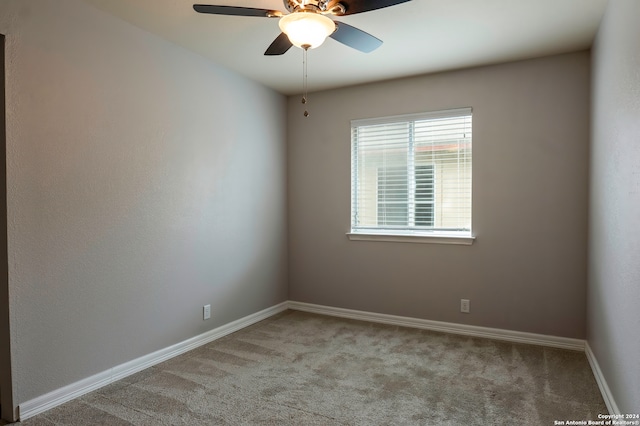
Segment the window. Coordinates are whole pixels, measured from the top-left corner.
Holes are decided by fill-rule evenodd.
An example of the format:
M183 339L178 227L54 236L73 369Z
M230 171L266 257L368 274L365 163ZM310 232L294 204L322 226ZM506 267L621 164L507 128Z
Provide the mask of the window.
M398 167L388 167L390 168L379 167L377 176L378 180L377 187L377 226L406 226L408 223L408 208L406 199L407 197L408 185L406 168Z
M461 238L468 244L472 241L471 228L472 126L471 108L393 117L352 121L352 201L350 238L355 239L388 239L384 238L362 238L362 236L438 237Z
M423 227L434 227L434 169L433 165L418 165L416 168L415 181L416 179L415 192L415 225Z
M406 226L411 222L409 214L410 210L407 202L409 189L407 171L406 167L392 167L388 168L378 167L377 204L377 226L391 226L395 225ZM434 199L433 195L434 179L432 165L416 166L414 198L415 202L413 224L419 226L433 226L433 210Z

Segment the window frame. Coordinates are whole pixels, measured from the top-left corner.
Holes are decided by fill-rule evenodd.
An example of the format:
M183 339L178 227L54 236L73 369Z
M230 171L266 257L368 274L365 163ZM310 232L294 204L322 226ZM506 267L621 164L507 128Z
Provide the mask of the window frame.
M428 230L422 229L410 230L406 229L400 230L379 229L373 226L369 228L364 226L354 229L354 211L357 211L357 197L358 189L355 185L359 183L354 171L357 166L357 145L354 147L353 133L355 128L359 127L408 122L413 126L415 121L449 118L459 116L472 115L472 107L462 108L384 117L351 120L351 190L350 231L346 233L350 240L359 241L377 241L469 245L473 244L475 238L473 234L472 221L473 188L471 184L471 205L470 209L471 221L468 232L440 230ZM436 207L436 198L435 193L437 185L434 184L433 204L434 208L433 219L435 224ZM407 187L408 192L415 191L415 177L413 181L409 180ZM410 196L413 201L413 207L407 200L407 210L416 209L414 196ZM432 163L433 176L436 177L436 164ZM410 148L415 143L412 136L408 142ZM473 148L471 148L471 164L473 164ZM408 222L412 214L408 212ZM415 173L415 170L407 173ZM473 129L473 119L471 125Z

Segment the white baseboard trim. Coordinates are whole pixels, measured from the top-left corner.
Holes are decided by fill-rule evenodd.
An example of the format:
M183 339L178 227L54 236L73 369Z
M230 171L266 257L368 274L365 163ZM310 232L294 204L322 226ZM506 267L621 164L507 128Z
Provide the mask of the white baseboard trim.
M289 309L359 320L428 330L513 342L531 344L580 351L585 351L585 340L500 329L452 323L414 318L332 307L299 302L289 301Z
M25 420L29 418L138 372L244 328L288 309L345 318L470 336L581 351L585 351L604 400L611 414L618 414L619 412L593 353L584 340L522 332L406 317L362 311L291 301L287 301L242 318L171 346L117 366L25 402L19 405L19 420Z
M19 420L25 420L67 402L145 369L203 345L270 317L288 309L288 302L283 302L279 304L247 316L171 346L114 367L94 375L25 402L19 405Z
M610 414L622 414L618 408L610 389L606 381L595 356L587 341L585 344L585 352L595 378L605 403Z

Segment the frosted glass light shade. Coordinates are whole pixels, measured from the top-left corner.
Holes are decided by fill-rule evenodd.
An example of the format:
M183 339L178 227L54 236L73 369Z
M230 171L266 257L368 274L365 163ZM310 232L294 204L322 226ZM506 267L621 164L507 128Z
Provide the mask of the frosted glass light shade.
M334 21L327 17L318 13L306 12L296 12L282 17L279 22L280 29L286 34L293 45L299 47L307 46L310 48L315 48L321 45L327 37L335 31L336 27Z

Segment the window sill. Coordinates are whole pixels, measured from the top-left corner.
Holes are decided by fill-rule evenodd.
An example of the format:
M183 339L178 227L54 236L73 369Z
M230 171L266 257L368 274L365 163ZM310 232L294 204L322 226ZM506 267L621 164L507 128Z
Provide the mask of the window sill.
M355 233L351 232L346 234L351 241L372 241L395 242L416 243L439 244L462 245L472 245L475 239L473 236L458 236L442 234L426 235L407 235L389 234L367 233Z

